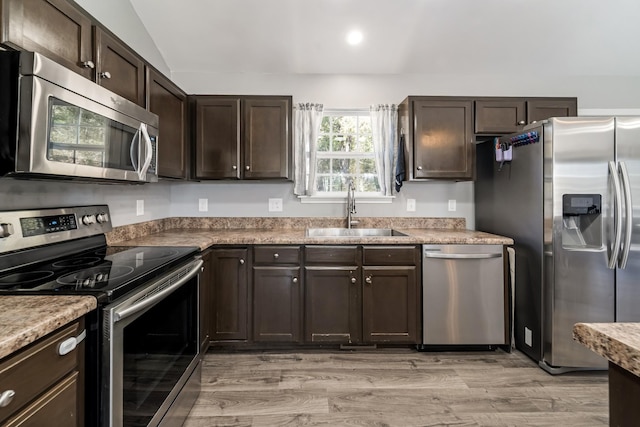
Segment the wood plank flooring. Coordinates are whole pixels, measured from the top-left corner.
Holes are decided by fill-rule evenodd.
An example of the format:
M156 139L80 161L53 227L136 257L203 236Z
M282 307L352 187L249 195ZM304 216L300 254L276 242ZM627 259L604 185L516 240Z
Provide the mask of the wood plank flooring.
M608 426L608 385L606 372L585 372L551 376L520 352L464 352L430 353L404 349L380 349L371 351L324 351L209 353L204 358L202 391L184 427L235 426L546 426Z

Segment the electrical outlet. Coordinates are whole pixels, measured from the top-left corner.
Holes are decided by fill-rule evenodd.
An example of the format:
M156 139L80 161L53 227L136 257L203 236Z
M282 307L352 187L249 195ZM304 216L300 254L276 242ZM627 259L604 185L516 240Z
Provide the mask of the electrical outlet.
M279 212L283 211L283 199L279 198L269 198L268 200L269 212Z
M207 212L208 210L208 199L204 198L200 198L202 199L199 199L199 212Z
M414 199L407 199L407 201L406 210L409 212L415 212L416 210L416 200Z
M144 215L144 200L137 200L136 203L136 214L137 216L141 216Z
M456 201L455 199L452 199L448 200L448 211L456 211Z

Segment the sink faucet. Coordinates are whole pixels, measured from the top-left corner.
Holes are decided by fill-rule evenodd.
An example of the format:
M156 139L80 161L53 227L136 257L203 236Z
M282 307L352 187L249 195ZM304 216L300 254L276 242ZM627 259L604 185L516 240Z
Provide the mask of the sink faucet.
M357 225L358 221L352 219L352 214L356 214L355 193L355 189L353 179L348 180L347 193L347 228L351 229L353 225Z

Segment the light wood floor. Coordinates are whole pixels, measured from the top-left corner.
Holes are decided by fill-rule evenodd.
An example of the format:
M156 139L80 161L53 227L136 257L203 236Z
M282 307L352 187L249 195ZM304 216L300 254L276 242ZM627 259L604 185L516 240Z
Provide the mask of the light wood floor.
M184 427L236 426L504 426L608 426L608 389L606 372L571 373L558 376L550 376L520 352L509 354L499 350L493 352L427 353L404 349L380 349L372 351L319 351L228 353L208 353L204 360L202 391Z

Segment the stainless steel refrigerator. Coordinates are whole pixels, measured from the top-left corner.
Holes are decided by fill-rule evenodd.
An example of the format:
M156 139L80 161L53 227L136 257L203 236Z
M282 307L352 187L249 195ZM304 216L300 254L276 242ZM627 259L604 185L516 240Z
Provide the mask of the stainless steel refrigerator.
M516 346L552 374L581 368L606 369L606 361L572 339L572 326L578 322L640 322L640 117L571 117L552 119L527 127L521 132L477 145L477 180L475 186L476 229L511 237L515 240L516 263L515 286L515 332ZM503 161L496 160L496 147L503 157ZM512 161L504 161L510 155Z

